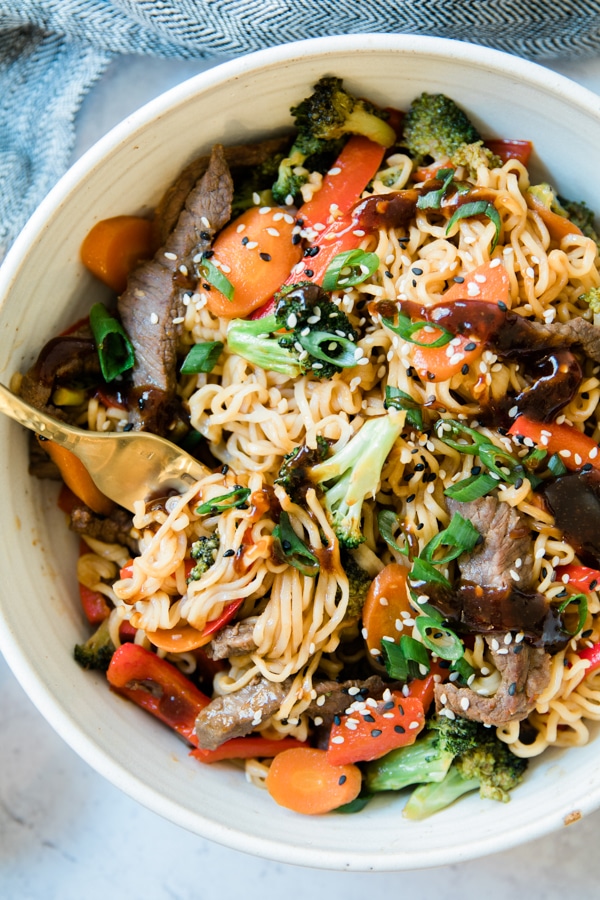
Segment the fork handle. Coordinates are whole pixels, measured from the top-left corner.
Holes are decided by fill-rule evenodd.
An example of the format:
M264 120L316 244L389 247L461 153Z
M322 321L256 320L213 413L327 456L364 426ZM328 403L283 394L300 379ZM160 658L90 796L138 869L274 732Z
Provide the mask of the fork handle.
M70 450L78 443L78 430L56 420L31 405L13 393L4 385L0 383L0 412L7 415L25 427L35 432L42 437L53 440Z

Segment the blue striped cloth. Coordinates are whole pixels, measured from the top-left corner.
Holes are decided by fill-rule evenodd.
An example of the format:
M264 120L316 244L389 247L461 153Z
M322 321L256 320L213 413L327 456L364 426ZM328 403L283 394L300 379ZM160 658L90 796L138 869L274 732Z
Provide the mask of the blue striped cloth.
M453 38L494 47L539 60L596 53L600 47L600 3L593 0L561 0L554 4L541 0L393 0L377 5L357 0L213 0L0 0L0 260L38 203L66 169L74 141L74 118L83 96L117 53L135 53L187 59L242 54L276 44L317 36L370 32L414 33Z

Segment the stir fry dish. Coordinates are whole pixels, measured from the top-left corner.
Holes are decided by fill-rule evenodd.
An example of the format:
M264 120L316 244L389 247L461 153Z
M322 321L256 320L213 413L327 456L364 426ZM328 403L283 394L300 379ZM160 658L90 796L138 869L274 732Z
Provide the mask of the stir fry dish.
M77 573L82 608L89 626L73 654L82 668L102 671L111 689L176 731L200 765L232 760L279 804L304 814L358 811L380 793L400 799L405 817L422 820L470 792L502 802L522 780L529 760L549 749L585 744L600 713L600 275L593 212L549 183L535 183L528 168L535 135L487 139L450 97L423 93L404 111L352 96L338 77L327 75L292 110L294 132L247 146L215 146L180 173L149 220L125 214L98 223L83 239L81 261L109 288L85 319L46 343L32 369L13 378L13 388L32 404L78 426L101 431L142 429L167 437L206 464L206 475L185 493L141 499L132 515L103 496L81 464L52 441L32 441L30 470L38 476L63 479L58 503L81 542Z

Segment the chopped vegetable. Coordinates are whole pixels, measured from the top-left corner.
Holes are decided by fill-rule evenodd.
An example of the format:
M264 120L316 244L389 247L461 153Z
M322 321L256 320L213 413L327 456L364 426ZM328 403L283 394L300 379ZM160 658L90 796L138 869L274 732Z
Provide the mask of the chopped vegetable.
M332 724L327 752L328 761L334 765L342 765L376 759L398 747L412 744L424 726L424 710L422 702L415 697L405 697L400 691L391 691L389 699L380 701L375 705L360 704L360 710L339 717L339 724Z
M102 493L96 486L84 465L71 451L54 441L38 439L40 445L48 454L58 468L65 483L76 496L95 512L101 515L108 515L114 508L113 502Z
M563 582L567 588L582 591L590 592L596 590L600 584L600 571L586 566L575 563L562 566L558 566L555 570L556 579Z
M133 367L135 363L135 354L133 346L120 322L109 314L105 306L101 303L96 303L90 310L89 321L96 345L102 373L106 382L110 382Z
M279 753L274 759L265 782L269 794L280 805L299 813L310 815L324 814L351 802L357 798L361 789L362 777L360 769L354 765L336 765L331 763L325 750L313 748L296 748Z
M223 229L214 241L210 257L199 264L201 280L204 268L210 263L211 273L215 268L233 288L224 293L215 282L216 278L205 280L210 289L205 288L208 308L212 314L230 319L245 317L265 304L285 281L292 269L302 259L302 247L292 241L294 222L293 218L287 211L276 208L254 207L249 209Z
M214 368L225 345L220 341L213 341L194 344L190 350L181 366L180 370L181 374L210 373Z
M125 643L118 648L112 657L107 673L107 678L112 688L149 712L173 729L192 744L196 745L195 722L199 712L211 701L194 684L173 665L140 645L132 643Z
M519 416L509 430L508 434L517 439L532 442L550 454L558 454L564 465L569 471L576 471L588 464L596 469L600 469L599 445L594 439L586 435L573 426L565 424L547 423L536 422L524 416Z
M119 294L126 289L128 275L140 261L150 259L156 249L152 222L141 217L124 215L100 221L91 229L82 243L80 253L83 264L98 278Z
M237 599L226 604L220 614L213 619L208 621L201 631L189 625L185 625L171 629L161 629L146 632L148 638L154 646L172 652L186 652L200 648L208 644L219 630L234 619L236 614L243 603L243 599Z
M198 748L191 751L190 755L202 762L208 764L224 760L231 759L272 758L287 750L309 747L307 743L290 737L285 737L279 740L266 738L261 736L250 735L250 736L229 739L214 750L209 750Z
M409 568L397 563L392 563L385 566L372 581L362 612L363 634L368 649L371 655L380 656L382 642L395 642L401 633L404 618L411 619L415 616L410 604L408 584Z

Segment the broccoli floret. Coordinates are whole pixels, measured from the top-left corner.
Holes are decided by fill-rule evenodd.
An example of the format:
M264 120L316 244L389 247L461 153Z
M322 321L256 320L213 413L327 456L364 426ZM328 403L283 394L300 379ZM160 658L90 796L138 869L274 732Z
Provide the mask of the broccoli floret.
M272 314L253 320L234 319L228 324L227 339L230 351L267 370L279 372L290 377L297 377L309 371L317 378L330 378L344 368L356 366L357 360L355 355L357 335L345 314L330 300L328 295L316 284L306 281L286 286L275 295L275 310Z
M593 315L595 325L600 325L600 287L593 287L578 298L587 303Z
M196 564L187 577L187 583L199 580L206 571L214 564L216 555L220 542L219 534L215 531L212 535L200 537L197 541L193 542L190 552L192 559L197 560Z
M595 229L595 219L594 212L582 201L574 201L561 197L557 196L557 200L561 205L569 219L581 230L584 235L590 238L600 247L600 238Z
M256 205L263 206L274 206L274 200L271 190L271 186L278 173L279 166L285 155L279 152L263 163L259 165L244 169L243 176L234 177L234 192L232 204L232 219L237 217L246 210Z
M358 564L352 553L342 547L341 550L341 563L347 577L349 585L349 597L346 618L351 619L357 618L361 613L369 589L373 580L372 576Z
M463 166L467 168L470 176L475 178L479 166L483 165L489 168L495 168L501 166L501 159L490 150L484 146L483 141L478 141L474 143L461 145L451 158L452 165L456 167Z
M110 636L109 625L108 619L105 619L85 643L74 646L74 657L77 663L84 669L96 669L104 671L108 669L111 660L116 648Z
M442 781L456 756L476 748L479 731L479 726L474 722L458 717L452 720L444 716L431 718L428 724L428 729L411 745L399 748L368 764L366 768L366 787L373 792L401 789L412 785Z
M317 436L315 449L303 444L296 448L284 457L278 476L275 480L275 484L282 486L290 498L296 503L303 505L306 490L313 485L307 474L307 470L311 467L324 460L329 455L329 442L321 436Z
M470 723L476 727L473 733L475 740L474 745L460 752L449 767L447 775L438 783L421 784L411 795L403 811L405 817L413 819L424 819L449 805L464 794L478 789L482 797L506 802L510 799L509 791L520 783L527 766L527 760L515 756L506 744L498 739L493 729L488 729L477 723Z
M355 98L342 87L342 80L332 76L322 77L314 86L313 94L291 109L297 130L297 135L288 156L280 164L278 177L272 188L273 195L276 202L284 204L297 197L309 174L305 164L310 162L318 169L318 156L332 157L342 148L341 140L350 134L361 134L386 147L392 146L396 138L395 132L385 120L385 113L369 102Z
M443 94L431 94L423 93L413 101L404 119L403 134L403 143L417 164L444 162L451 160L456 165L467 165L472 167L473 163L488 159L490 165L497 165L496 157L485 149L480 135L463 110L459 108L455 102Z
M564 217L568 217L568 213L560 201L554 188L548 182L544 182L530 186L526 191L549 210Z
M365 539L361 530L362 509L365 498L375 496L385 461L404 426L405 413L391 410L386 415L368 420L343 448L324 461L311 468L308 472L310 480L324 488L324 501L330 522L342 546L351 549L356 548Z

